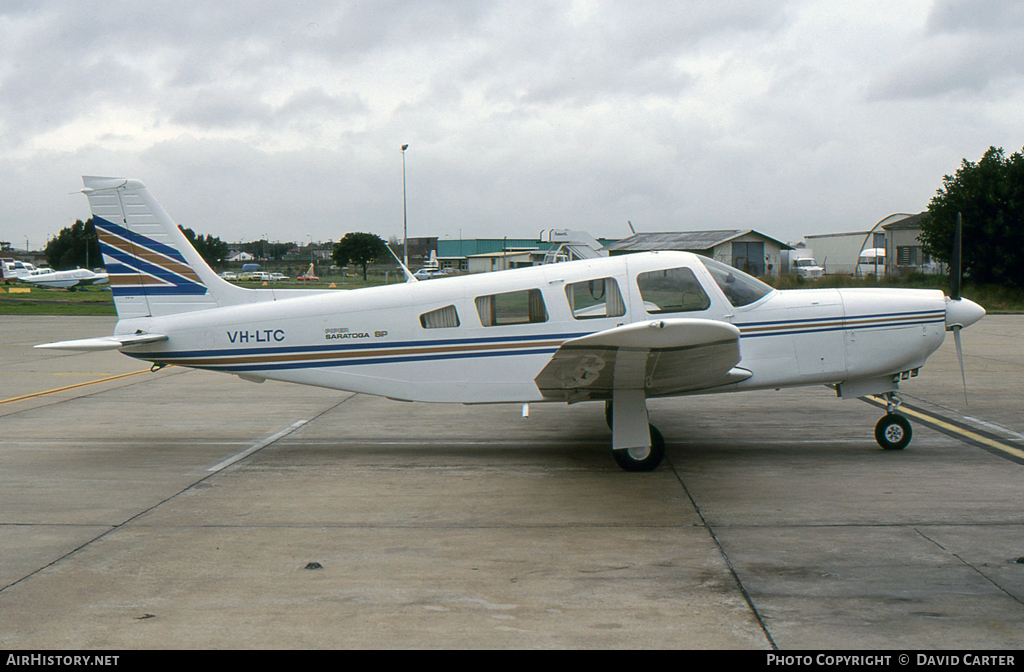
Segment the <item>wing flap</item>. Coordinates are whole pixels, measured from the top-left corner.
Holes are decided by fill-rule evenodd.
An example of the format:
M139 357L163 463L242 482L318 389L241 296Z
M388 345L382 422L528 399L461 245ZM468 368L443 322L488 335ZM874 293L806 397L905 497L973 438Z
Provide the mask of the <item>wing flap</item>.
M660 396L706 389L745 380L751 373L735 367L740 362L739 329L731 324L712 320L683 318L629 324L564 342L534 381L545 397L575 401L610 398L613 389L644 389L647 396Z

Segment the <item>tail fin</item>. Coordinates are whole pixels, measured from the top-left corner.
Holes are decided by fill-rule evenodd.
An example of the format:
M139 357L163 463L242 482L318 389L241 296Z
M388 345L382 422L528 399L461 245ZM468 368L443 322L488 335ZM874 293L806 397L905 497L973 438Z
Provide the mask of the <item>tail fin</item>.
M119 318L159 316L250 302L249 291L231 284L218 277L189 243L184 235L140 181L121 178L83 176L84 192L88 197L116 308Z

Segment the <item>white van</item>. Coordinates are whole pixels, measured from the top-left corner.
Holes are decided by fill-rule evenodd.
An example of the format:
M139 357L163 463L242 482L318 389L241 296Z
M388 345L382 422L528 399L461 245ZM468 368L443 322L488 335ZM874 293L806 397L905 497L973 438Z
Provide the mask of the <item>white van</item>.
M805 278L812 279L821 278L824 274L824 269L812 258L804 257L793 260L793 269L796 274Z
M885 276L885 248L869 248L861 251L854 276L858 278L863 278L873 274L877 277L880 278Z

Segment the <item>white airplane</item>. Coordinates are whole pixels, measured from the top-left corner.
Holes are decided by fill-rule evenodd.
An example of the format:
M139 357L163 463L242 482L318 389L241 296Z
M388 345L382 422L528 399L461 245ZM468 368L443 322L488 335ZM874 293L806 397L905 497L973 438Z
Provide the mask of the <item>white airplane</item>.
M34 265L30 263L12 259L0 259L0 278L5 282L17 280L27 275L36 269Z
M122 178L83 177L120 318L113 336L47 344L35 347L89 351L115 349L158 366L169 364L230 373L250 381L278 380L413 401L473 404L604 401L616 461L629 472L654 470L664 456L664 437L648 422L647 398L813 385L830 385L842 399L885 394L890 412L876 426L876 439L884 448L901 449L911 440L911 426L897 411L899 381L916 375L950 329L955 333L981 319L986 311L954 290L950 299L937 290L881 289L815 289L779 291L721 262L685 252L651 252L347 291L245 289L223 281L207 266L141 182Z
M43 287L54 288L65 288L69 289L97 284L103 284L108 282L108 273L98 273L85 269L79 269L56 271L49 269L37 269L19 277L19 281Z

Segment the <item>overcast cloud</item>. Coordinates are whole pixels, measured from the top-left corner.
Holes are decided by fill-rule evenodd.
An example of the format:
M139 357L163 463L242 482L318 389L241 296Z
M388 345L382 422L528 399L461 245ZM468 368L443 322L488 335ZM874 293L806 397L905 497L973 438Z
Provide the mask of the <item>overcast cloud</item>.
M90 213L80 190L82 173L142 179L178 223L230 240L336 240L349 231L372 231L385 237L402 234L402 144L407 143L409 236L532 237L549 228L579 228L607 238L628 236L627 219L640 231L749 227L791 243L811 233L864 230L892 212L920 212L963 157L976 161L991 144L1014 152L1024 145L1024 5L1017 0L701 2L419 0L248 2L0 1L0 239L39 248L48 236Z

